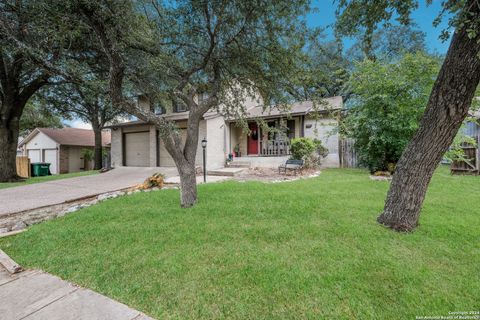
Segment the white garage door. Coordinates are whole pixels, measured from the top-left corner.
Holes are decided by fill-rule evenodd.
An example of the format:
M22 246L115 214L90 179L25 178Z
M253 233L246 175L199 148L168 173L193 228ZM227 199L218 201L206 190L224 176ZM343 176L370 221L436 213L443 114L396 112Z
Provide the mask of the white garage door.
M44 162L49 163L50 163L50 170L51 174L57 174L57 150L55 149L45 149L44 151L43 149L44 155Z
M29 158L31 163L41 162L41 157L40 150L38 149L29 149L27 152L28 158Z
M137 132L135 133L125 133L125 166L149 167L149 132Z

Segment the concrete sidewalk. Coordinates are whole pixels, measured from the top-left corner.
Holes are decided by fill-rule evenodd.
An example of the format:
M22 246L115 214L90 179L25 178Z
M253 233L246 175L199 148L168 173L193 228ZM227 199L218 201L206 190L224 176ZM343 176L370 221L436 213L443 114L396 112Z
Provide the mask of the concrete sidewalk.
M147 177L158 172L164 174L167 178L178 175L176 168L172 167L120 167L105 173L46 182L2 189L0 191L0 216L37 208L54 205L100 194L128 188L143 182Z
M31 270L12 275L0 266L0 319L17 320L23 319L30 320L144 320L153 319L125 305L90 290L81 288L50 274L36 270Z

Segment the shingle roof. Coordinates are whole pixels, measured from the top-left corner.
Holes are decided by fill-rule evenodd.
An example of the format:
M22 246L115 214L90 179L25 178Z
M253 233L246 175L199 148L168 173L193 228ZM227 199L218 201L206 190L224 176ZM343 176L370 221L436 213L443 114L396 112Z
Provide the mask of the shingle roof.
M72 128L63 128L59 129L49 128L36 128L34 132L42 132L56 142L61 145L82 146L94 146L94 134L93 130L86 129ZM111 142L111 137L110 132L102 131L102 145L105 146L109 145ZM21 142L21 144L25 144L29 140L36 134L31 135Z
M340 96L333 96L335 97L324 98L322 101L315 104L311 101L306 101L293 103L286 108L281 108L274 106L266 109L264 106L257 106L249 108L246 112L246 117L250 119L253 118L269 117L283 115L292 114L290 115L307 114L315 111L326 112L334 110L338 110L343 108L343 98ZM189 112L184 112L158 115L169 120L187 120ZM134 125L147 124L146 122L139 120L135 120L133 121L121 123L109 126L110 128L115 127L131 126ZM204 114L205 119L221 115L217 110L211 110Z
M315 104L313 101L309 101L297 102L292 104L286 108L281 108L274 106L270 108L265 108L262 106L258 106L251 108L246 111L246 118L253 118L277 116L288 114L307 114L315 111L324 112L328 111L341 109L343 106L343 100L341 96L334 96L336 97L326 98L322 101Z

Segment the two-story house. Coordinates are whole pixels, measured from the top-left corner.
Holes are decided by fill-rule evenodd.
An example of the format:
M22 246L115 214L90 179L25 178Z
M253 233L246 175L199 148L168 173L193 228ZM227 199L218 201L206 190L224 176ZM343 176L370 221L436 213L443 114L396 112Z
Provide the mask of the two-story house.
M300 102L292 104L288 111L272 107L265 110L259 103L257 99L247 99L244 103L245 116L248 123L249 131L238 125L236 119L230 119L217 112L207 112L200 124L199 141L196 161L198 166L202 166L202 154L201 139L206 138L207 170L225 167L226 158L233 154L235 159L250 163L251 167L275 167L284 162L290 157L290 140L299 137L308 137L320 139L329 150L329 154L323 162L324 167L339 167L338 142L338 135L332 131L338 125L334 112L343 108L343 102L340 96L325 99L322 107L314 107L311 101ZM154 125L138 120L115 125L111 127L111 160L112 166L167 167L175 165L173 160L166 150L157 130ZM158 110L159 116L176 122L179 129L185 134L188 116L188 110L178 107L172 111ZM147 98L141 96L138 101L139 107L155 110ZM258 124L260 119L267 126L277 130L263 130Z

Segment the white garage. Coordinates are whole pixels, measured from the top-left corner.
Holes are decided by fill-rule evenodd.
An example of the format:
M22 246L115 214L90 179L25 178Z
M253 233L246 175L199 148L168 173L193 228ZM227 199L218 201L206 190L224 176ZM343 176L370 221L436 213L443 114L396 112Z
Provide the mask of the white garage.
M84 171L87 164L92 169L91 163L86 163L83 158L82 154L85 149L94 149L94 134L93 130L70 128L53 129L51 128L36 128L19 144L19 148L23 150L23 154L28 156L31 163L41 162L50 163L50 170L51 174L55 174ZM110 132L102 132L102 143L104 147L109 149L110 145Z
M130 132L124 134L125 152L124 158L125 160L125 166L144 167L148 167L150 163L149 140L149 130L144 132Z

